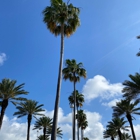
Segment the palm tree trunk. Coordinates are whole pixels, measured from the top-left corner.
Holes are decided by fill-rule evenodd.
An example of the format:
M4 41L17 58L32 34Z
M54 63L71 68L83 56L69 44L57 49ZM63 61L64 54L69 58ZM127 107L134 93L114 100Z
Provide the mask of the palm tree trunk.
M73 126L73 140L75 140L75 129L76 131L75 127L76 115L75 111L76 109L75 110L76 106L76 83L74 79L74 112L73 121L74 119ZM75 74L74 72L74 76L75 78Z
M5 111L8 105L8 99L4 99L2 102L1 110L0 119L0 129L1 129L4 115L5 113Z
M28 116L28 122L27 135L27 140L31 139L30 138L30 128L32 117L32 115L30 113Z
M122 135L120 129L118 131L119 139L122 140Z
M83 140L84 134L83 133L83 129L81 127L81 140Z
M115 140L113 136L112 135L111 140Z
M130 125L132 133L133 139L134 140L136 140L136 138L133 126L132 122L132 118L130 114L126 114L128 115L126 116Z
M58 114L59 105L60 97L61 82L62 80L61 81L62 77L62 72L63 62L64 48L64 25L61 25L61 43L60 56L59 71L58 75L57 88L56 93L55 106L54 110L53 123L51 136L51 140L56 140L57 128Z
M79 125L78 121L79 117L77 119L77 139L79 140ZM77 107L77 115L78 113L78 105L76 105Z
M43 131L43 139L45 140L46 138L46 128L44 128Z

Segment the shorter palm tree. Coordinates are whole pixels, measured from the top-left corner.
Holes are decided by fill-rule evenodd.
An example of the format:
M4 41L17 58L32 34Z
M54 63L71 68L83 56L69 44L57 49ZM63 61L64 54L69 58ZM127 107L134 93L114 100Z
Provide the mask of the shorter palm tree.
M84 134L83 130L84 131L88 125L86 114L82 111L84 110L79 110L76 115L76 117L78 124L79 128L81 128L81 140L83 140Z
M62 131L59 126L57 129L57 132L56 137L62 138L63 134L62 135ZM52 127L48 128L50 129L47 129L46 133L48 134L46 135L51 135L52 131Z
M45 138L45 139L44 138L44 137L45 136L42 135L38 136L36 140L41 140L49 140L49 136L47 134Z
M89 140L89 138L85 137L84 136L83 140Z
M52 128L52 119L48 117L44 116L36 120L33 130L38 129L40 130L43 129L43 134L44 140L46 139L46 134L47 128L48 130L51 126Z
M103 137L104 139L111 138L111 140L115 140L115 138L117 135L116 130L111 128L107 128L103 133Z
M132 114L139 115L140 115L140 107L136 107L140 101L138 99L136 100L133 102L132 102L129 100L121 100L121 101L116 103L116 106L111 107L113 108L113 116L115 117L119 117L124 115L127 119L130 125L133 137L134 140L136 140L135 132L134 131L133 124L132 122L133 118Z
M132 136L127 133L123 133L122 136L123 134L123 139L121 140L134 140L130 137Z
M21 95L26 95L29 93L21 88L25 87L24 86L24 83L17 86L16 87L16 83L17 81L15 80L5 79L4 78L0 84L0 104L1 108L0 119L0 128L1 130L4 115L7 107L8 107L9 101L15 105L16 105L17 101L24 101L27 99L19 96Z
M109 121L107 127L107 129L110 129L116 131L118 135L120 140L122 140L122 135L121 130L123 130L128 131L127 126L124 126L124 124L128 121L123 120L125 119L123 118L115 117L117 118L113 118L112 121Z
M79 93L77 89L76 91L76 101L77 113L80 106L81 107L82 107L84 102L84 95ZM75 92L73 91L71 95L69 96L68 101L69 99L69 104L72 105L74 105L74 96ZM79 127L77 122L77 134L78 140L79 140Z
M19 103L17 107L16 105L16 109L19 110L12 115L17 115L18 118L22 117L27 115L28 126L27 127L27 140L31 139L30 138L30 127L32 119L32 117L36 118L36 116L44 116L43 111L44 111L46 110L42 109L43 104L38 105L38 102L33 100L27 100L27 101Z

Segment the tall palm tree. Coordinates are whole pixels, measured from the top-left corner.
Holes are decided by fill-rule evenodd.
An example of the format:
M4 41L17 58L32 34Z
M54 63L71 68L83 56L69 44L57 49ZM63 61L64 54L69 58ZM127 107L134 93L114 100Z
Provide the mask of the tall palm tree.
M74 116L73 121L74 119L73 126L73 140L75 140L75 115L76 99L76 83L80 81L80 77L82 77L86 78L86 71L83 67L83 64L81 62L77 64L76 60L75 59L69 60L71 59L67 59L65 65L66 66L62 71L63 75L63 79L67 80L68 78L72 83L73 81L74 87Z
M107 126L107 130L109 127L109 129L114 130L116 131L118 135L120 140L122 140L122 135L121 130L123 130L128 131L127 127L123 125L128 121L123 120L125 119L123 118L115 117L117 118L113 118L112 121L109 121Z
M129 75L130 81L129 80L125 80L123 83L124 87L125 86L122 91L124 93L123 97L126 97L126 99L133 99L138 97L139 94L140 96L140 74L138 73L134 74L136 75L130 75L132 74Z
M79 93L77 89L76 91L76 103L77 111L78 113L78 108L83 106L84 100L84 95ZM70 105L74 105L74 92L72 92L72 93L69 97L69 99L68 97L69 103ZM79 140L79 127L77 122L77 134L78 140Z
M79 8L75 7L70 3L64 3L63 0L51 0L51 5L46 7L43 12L44 17L43 20L47 27L50 31L52 33L56 36L61 35L61 39L60 56L59 69L57 85L56 96L54 112L53 125L53 129L52 133L51 140L56 140L57 120L58 120L58 110L59 106L60 94L62 72L62 68L64 51L64 37L66 36L68 37L75 32L77 28L80 24L79 16L78 18L80 12Z
M119 117L125 115L125 116L127 119L130 125L133 137L134 140L136 140L136 138L134 130L132 121L133 117L132 114L140 115L140 107L136 107L140 101L138 99L136 100L133 102L132 102L129 100L121 100L121 101L116 103L116 104L117 105L112 107L114 112L113 115L115 118L116 116Z
M76 115L76 117L78 124L79 128L81 128L81 140L83 140L83 136L84 138L83 133L83 132L86 128L88 125L86 114L82 111L84 110L79 110Z
M33 130L38 129L40 130L43 129L43 134L44 140L46 139L46 134L47 128L48 130L51 126L52 128L52 119L48 117L44 116L36 120Z
M26 95L29 93L21 88L25 87L24 86L24 84L19 84L21 85L16 86L16 82L18 81L15 80L5 79L4 78L0 84L0 102L1 106L0 121L0 128L1 130L4 115L7 107L9 103L9 101L13 103L14 105L18 102L15 101L22 101L27 99L19 96L22 95Z
M22 117L27 115L28 126L27 127L27 140L31 139L30 138L30 127L32 119L32 117L36 118L36 116L45 116L41 113L46 110L42 109L43 104L38 105L38 102L33 100L28 100L23 102L22 102L17 105L16 108L17 110L19 110L12 115L17 115L18 118Z

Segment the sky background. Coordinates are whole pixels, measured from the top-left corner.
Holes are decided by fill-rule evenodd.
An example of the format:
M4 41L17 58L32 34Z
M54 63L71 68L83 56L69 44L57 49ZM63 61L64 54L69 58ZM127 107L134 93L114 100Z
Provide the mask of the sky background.
M82 62L87 72L87 78L82 80L76 85L76 89L85 95L85 102L83 108L86 112L89 125L84 134L87 137L91 140L103 140L103 135L102 135L108 121L111 121L112 117L112 111L111 106L116 104L114 103L120 100L122 94L121 91L123 87L121 83L129 79L128 75L140 72L139 57L136 57L136 53L139 51L140 45L140 40L136 40L136 36L140 35L140 1L138 0L133 1L121 0L114 1L108 0L89 0L88 2L85 0L80 1L76 0L69 1L75 6L81 8L80 16L81 25L71 37L65 38L64 45L65 45L64 60L69 59L76 59L77 62ZM46 115L52 117L53 113L56 90L60 49L60 36L56 37L50 33L43 21L43 17L42 12L46 6L50 6L50 1L42 0L41 1L37 0L0 0L0 81L4 78L9 78L12 80L17 80L17 84L25 83L24 89L30 93L26 98L35 100L44 105ZM10 104L7 109L2 129L0 132L0 136L2 140L6 140L10 138L12 140L25 140L27 126L26 122L27 118L25 117L18 119L12 115L16 111L14 105ZM69 95L73 92L73 84L68 81L62 81L61 95L59 113L59 125L63 131L63 140L71 140L71 111L68 100ZM135 116L136 120L133 121L137 137L137 139L140 139L140 116ZM35 140L37 136L37 132L32 130L31 131L31 140ZM33 127L34 119L32 122L32 129Z

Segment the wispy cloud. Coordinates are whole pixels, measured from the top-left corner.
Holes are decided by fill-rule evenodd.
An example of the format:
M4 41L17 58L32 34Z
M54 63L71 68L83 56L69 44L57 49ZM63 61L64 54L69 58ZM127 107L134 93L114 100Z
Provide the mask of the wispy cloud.
M3 65L4 61L6 61L6 54L4 53L0 53L0 66Z

